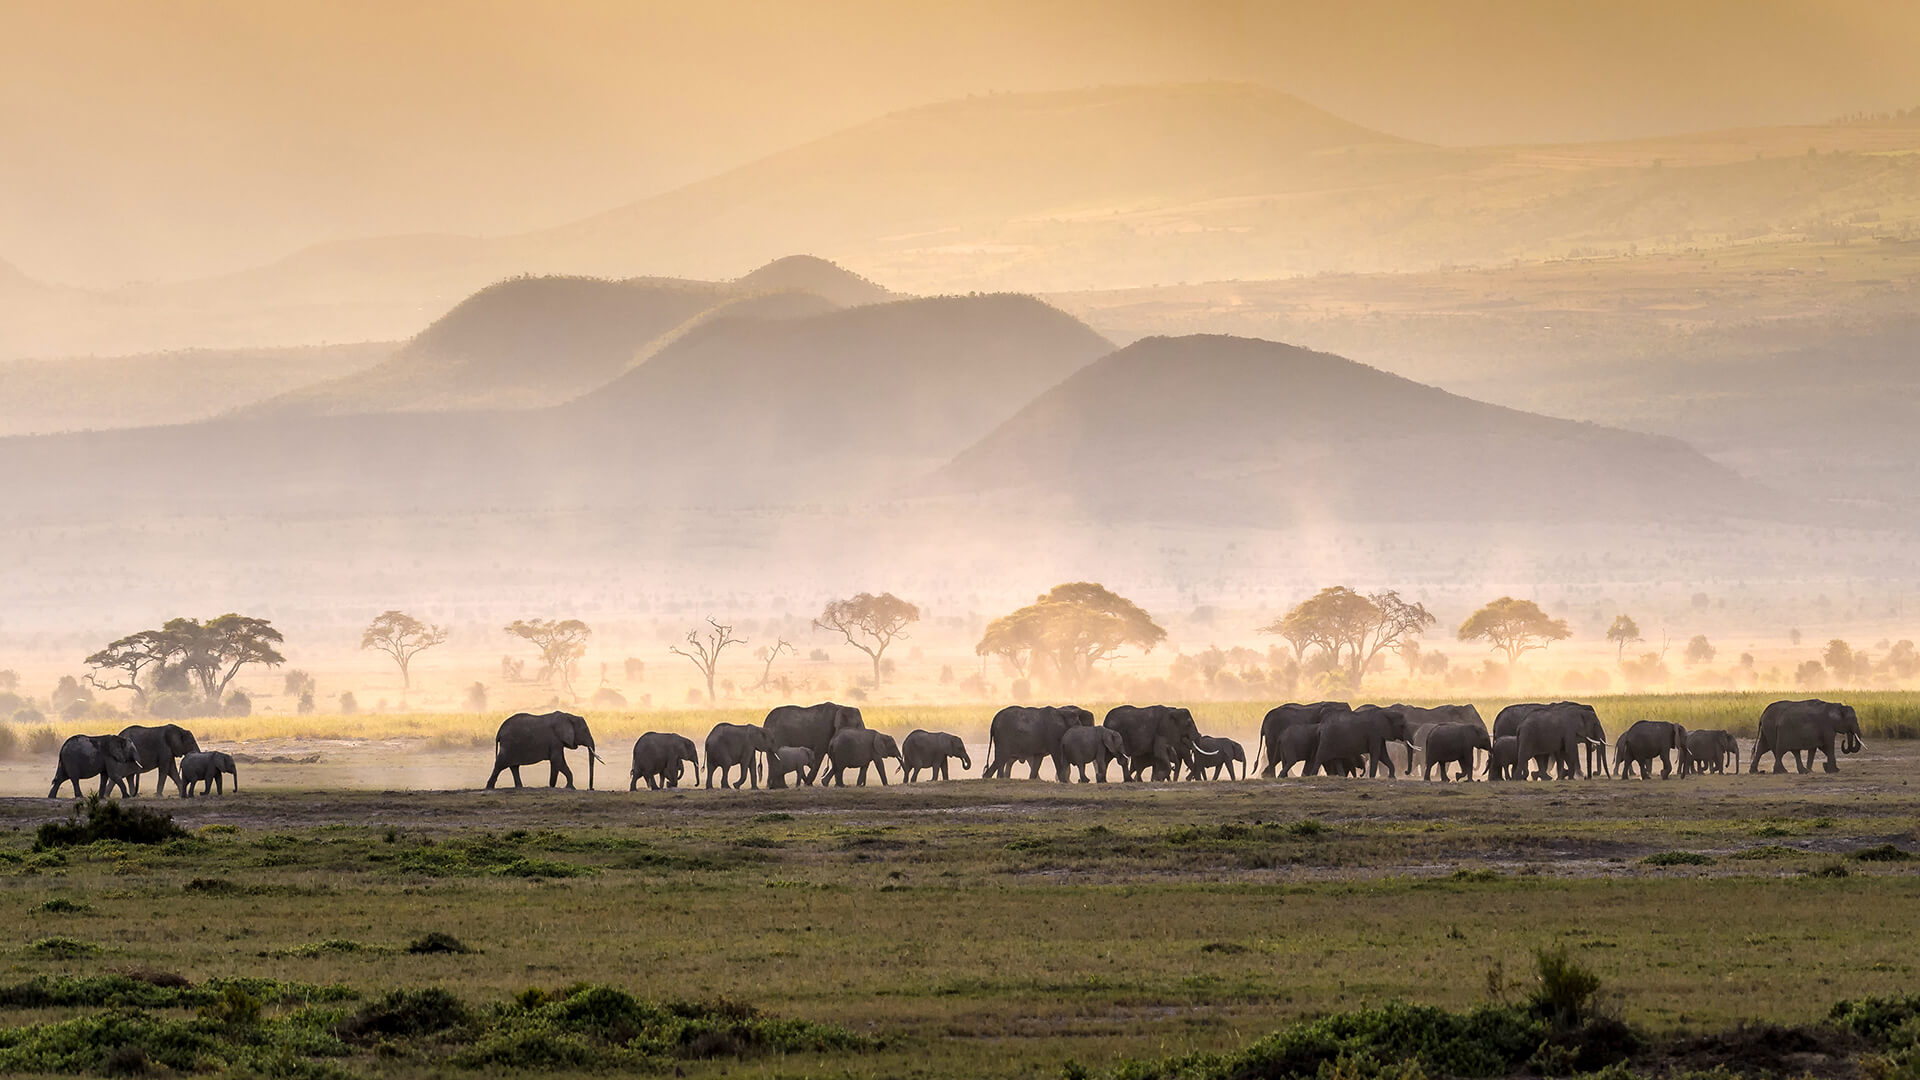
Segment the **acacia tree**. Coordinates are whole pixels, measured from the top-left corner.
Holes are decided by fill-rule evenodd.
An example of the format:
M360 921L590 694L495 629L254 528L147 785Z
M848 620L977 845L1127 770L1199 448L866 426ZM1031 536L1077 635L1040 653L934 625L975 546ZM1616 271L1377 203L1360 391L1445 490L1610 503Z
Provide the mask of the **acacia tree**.
M1550 642L1567 639L1571 634L1564 619L1552 619L1542 611L1534 601L1503 596L1489 603L1471 615L1458 630L1458 638L1462 642L1484 637L1494 650L1506 652L1510 669L1517 661L1518 657L1528 651L1545 649Z
M878 689L882 675L882 655L895 639L905 637L904 628L921 618L918 607L889 593L875 595L864 592L850 598L828 602L821 615L813 621L813 627L840 633L849 644L867 654L872 662L874 686Z
M86 658L85 663L94 670L87 675L87 681L98 690L128 690L133 693L137 707L144 710L147 700L148 689L140 683L142 673L165 663L171 651L161 631L143 630L116 640ZM102 681L110 676L114 681Z
M1616 616L1606 633L1606 638L1616 644L1616 659L1619 663L1623 658L1625 645L1643 640L1640 629L1632 618L1624 613Z
M707 622L711 628L703 639L697 627L688 631L686 640L692 652L685 651L677 647L670 647L669 651L687 658L699 669L705 679L708 700L710 705L715 703L714 680L718 661L725 648L733 644L745 644L745 640L731 638L732 626L721 624L709 615Z
M536 677L537 682L547 683L557 678L570 698L577 698L573 683L579 661L584 655L587 640L592 636L591 628L579 619L558 620L524 619L515 621L504 628L506 632L530 642L540 651L543 667Z
M1079 687L1091 673L1095 665L1115 658L1129 644L1148 651L1167 636L1143 609L1097 583L1079 582L1059 585L1037 598L1036 602L991 622L976 647L977 656L998 655L1024 676L1029 667L1051 673L1066 690Z
M403 697L410 689L410 661L420 652L443 643L447 637L447 631L439 626L426 624L411 616L396 610L388 610L375 618L363 632L362 650L377 649L393 657L403 677Z
M1394 589L1363 595L1346 586L1332 586L1299 604L1279 620L1259 628L1259 632L1280 635L1295 645L1296 659L1304 659L1304 649L1310 645L1326 651L1332 668L1345 668L1352 687L1358 688L1368 666L1383 650L1400 650L1437 621L1421 604L1404 600Z

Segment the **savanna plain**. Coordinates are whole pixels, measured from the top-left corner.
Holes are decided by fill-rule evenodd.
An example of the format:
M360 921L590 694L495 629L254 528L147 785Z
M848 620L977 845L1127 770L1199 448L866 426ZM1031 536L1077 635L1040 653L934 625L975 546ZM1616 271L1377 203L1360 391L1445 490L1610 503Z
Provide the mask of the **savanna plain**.
M1833 773L1740 773L1676 779L1449 784L1332 778L1088 785L1015 780L780 790L626 792L624 754L605 734L597 791L549 789L538 765L523 790L358 791L329 781L391 746L308 739L280 734L241 765L242 790L215 799L135 798L110 809L23 797L0 802L0 889L15 921L1 996L0 1065L15 1073L133 1073L217 1069L285 1076L651 1071L693 1076L1309 1076L1569 1074L1611 1067L1662 1075L1726 1066L1746 1075L1903 1075L1912 1065L1915 912L1920 910L1914 777L1920 747L1895 737L1917 703L1884 693L1860 702L1867 746ZM399 752L446 759L447 787L479 787L487 751L447 749L467 718L447 718ZM1692 727L1747 711L1733 694L1603 703L1602 713L1696 713ZM872 727L907 720L874 708Z

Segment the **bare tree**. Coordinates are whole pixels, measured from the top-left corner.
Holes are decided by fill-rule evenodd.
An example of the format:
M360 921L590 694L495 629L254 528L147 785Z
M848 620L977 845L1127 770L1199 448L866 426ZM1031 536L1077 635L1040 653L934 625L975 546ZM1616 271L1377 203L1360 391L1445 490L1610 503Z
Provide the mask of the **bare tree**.
M445 642L448 632L440 626L426 624L411 616L396 610L389 610L376 617L363 633L361 649L376 649L387 653L394 659L403 677L403 700L410 687L410 662L417 653Z
M507 632L528 641L541 651L544 667L536 678L543 683L558 678L570 698L577 698L573 683L579 661L584 654L587 640L593 633L588 625L578 619L558 620L517 620L504 628Z
M699 669L705 680L709 705L716 701L714 689L715 672L720 656L726 647L733 644L744 644L746 640L731 638L732 626L718 623L710 615L707 620L711 629L703 638L698 627L688 631L686 640L692 652L685 651L678 647L670 647L669 651L687 658Z
M773 646L765 646L755 652L756 657L764 661L763 673L752 689L758 690L768 686L772 665L783 652L797 655L797 649L783 638L779 638Z
M817 628L840 632L847 642L868 655L872 661L874 687L880 686L882 656L894 639L904 636L905 627L921 618L918 607L889 593L875 595L863 592L851 598L830 601L813 624Z

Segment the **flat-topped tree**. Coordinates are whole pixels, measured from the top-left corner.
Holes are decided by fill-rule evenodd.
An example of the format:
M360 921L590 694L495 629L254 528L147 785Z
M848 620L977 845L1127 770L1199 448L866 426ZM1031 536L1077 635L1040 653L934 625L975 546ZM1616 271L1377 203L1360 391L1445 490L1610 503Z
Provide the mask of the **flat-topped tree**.
M1346 586L1331 586L1302 602L1277 621L1259 628L1259 632L1280 635L1294 645L1297 659L1302 659L1308 645L1324 649L1335 668L1347 671L1350 687L1358 688L1368 666L1384 650L1399 649L1437 621L1420 603L1403 600L1394 589L1363 595Z
M1545 649L1551 642L1569 638L1570 631L1565 620L1550 618L1534 601L1503 597L1489 603L1469 617L1458 630L1458 640L1468 641L1483 637L1496 650L1505 652L1511 668L1517 661L1518 657L1528 651Z
M814 627L840 633L849 644L867 654L872 662L874 687L879 687L882 676L882 656L895 638L903 638L905 628L921 618L918 607L889 593L875 595L863 592L851 598L830 601L813 623Z
M998 655L1024 676L1029 666L1051 672L1065 689L1075 689L1085 681L1096 664L1111 660L1130 644L1148 652L1167 635L1142 608L1098 583L1080 582L1058 585L1029 605L992 621L975 649L978 656Z
M375 618L364 631L361 648L383 651L393 658L403 677L403 697L410 689L410 665L412 658L420 652L444 643L448 632L442 627L427 624L399 610L388 610Z
M87 678L94 686L105 689L129 689L144 704L147 688L196 688L206 701L217 705L238 673L249 664L279 665L286 660L276 647L285 641L269 620L230 613L205 621L183 617L170 619L160 629L143 631L118 639L86 659L94 670ZM115 673L111 684L100 681L110 672ZM149 683L144 689L138 680L144 675Z
M544 664L536 679L545 684L557 679L570 698L577 698L573 684L579 660L584 656L587 640L592 636L591 628L581 620L520 619L506 626L504 631L533 644L540 652Z

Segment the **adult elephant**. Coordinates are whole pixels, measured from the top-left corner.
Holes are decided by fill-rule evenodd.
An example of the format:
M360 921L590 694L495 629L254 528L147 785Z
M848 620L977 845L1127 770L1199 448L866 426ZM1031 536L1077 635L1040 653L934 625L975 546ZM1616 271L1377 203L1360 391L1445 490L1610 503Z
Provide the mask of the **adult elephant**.
M1390 779L1398 775L1386 744L1407 741L1405 716L1395 709L1364 706L1343 715L1334 715L1320 724L1320 736L1312 762L1315 769L1347 768L1333 763L1346 761L1356 770L1359 761L1365 758L1367 776L1375 776L1382 765Z
M1766 707L1760 718L1758 739L1751 755L1749 773L1758 772L1761 755L1774 754L1774 773L1786 772L1781 755L1792 752L1799 773L1810 772L1812 754L1817 752L1825 755L1824 771L1831 773L1840 771L1834 755L1837 738L1842 752L1852 754L1864 749L1857 714L1852 706L1818 699L1800 701L1777 701ZM1808 754L1803 763L1801 753Z
M1636 765L1643 780L1651 778L1651 764L1657 758L1662 766L1662 779L1670 777L1674 771L1673 752L1678 750L1680 770L1684 777L1688 772L1687 730L1680 724L1664 721L1641 720L1630 726L1618 739L1615 746L1616 764L1624 778L1631 778Z
M594 786L594 765L598 758L593 737L585 719L579 715L556 711L544 714L518 713L508 717L497 730L495 742L496 756L492 772L485 786L493 789L502 770L510 771L516 788L523 787L520 767L545 761L551 765L549 787L555 786L564 775L568 789L575 788L573 775L566 761L565 750L586 747L590 791Z
M1594 709L1588 705L1572 702L1555 703L1530 706L1517 726L1519 779L1547 779L1550 761L1561 779L1580 775L1583 750L1588 762L1587 775L1593 775L1592 758L1598 754L1600 775L1606 775L1606 735ZM1495 739L1501 737L1500 721L1496 718Z
M886 758L901 759L901 752L893 737L883 732L861 729L845 729L835 734L829 744L826 781L836 786L844 786L844 771L849 768L858 768L858 786L865 786L869 766L877 771L880 784L885 787L888 783L884 762Z
M1119 761L1123 772L1127 766L1124 737L1116 729L1100 726L1096 727L1074 727L1065 732L1062 739L1062 757L1071 772L1077 772L1078 782L1088 783L1088 765L1093 767L1095 780L1100 783L1107 783L1107 769L1110 762Z
M1732 770L1737 773L1739 758L1738 742L1734 735L1724 730L1716 729L1689 730L1686 737L1687 749L1687 759L1692 771L1723 773L1727 768L1730 760Z
M1165 780L1171 769L1159 762L1169 755L1175 764L1190 757L1199 733L1191 712L1183 707L1156 705L1142 707L1123 705L1111 709L1102 721L1102 726L1119 732L1125 744L1125 762L1122 767L1122 780L1131 782L1140 779L1141 773L1151 765L1153 780ZM1156 743L1164 747L1161 754L1155 754Z
M1301 764L1303 777L1316 775L1318 770L1315 760L1322 727L1318 724L1293 725L1280 733L1277 759L1279 777L1288 777L1295 762ZM1274 763L1270 762L1268 767L1270 775Z
M1424 748L1424 733L1437 725L1448 723L1460 723L1479 728L1483 732L1490 731L1475 706L1471 704L1450 704L1428 707L1412 706L1396 702L1391 708L1400 711L1406 719L1409 741L1406 759L1406 771L1411 773L1415 765L1413 756Z
M155 795L163 795L166 782L170 779L175 783L177 794L184 794L176 761L187 754L201 752L193 732L179 725L170 723L156 726L135 725L122 729L120 735L134 741L141 763L141 771L156 770ZM140 773L135 773L131 779L132 794L139 795L141 786Z
M715 725L705 740L706 775L704 786L711 788L717 772L722 786L737 788L750 781L752 788L758 789L760 770L759 755L774 753L780 745L763 726L722 722ZM731 770L737 765L741 771L740 779L730 781Z
M1095 722L1092 712L1076 706L1008 706L996 713L990 724L988 757L983 770L983 778L1009 778L1014 761L1026 761L1030 768L1029 779L1036 779L1041 759L1052 759L1058 782L1067 782L1067 770L1061 751L1061 740L1068 729L1079 726L1093 726Z
M1254 764L1264 778L1272 778L1281 756L1283 733L1292 728L1302 726L1316 726L1335 716L1349 715L1352 711L1348 703L1324 701L1309 704L1287 703L1270 710L1263 719ZM1261 769L1260 762L1264 759L1267 764Z
M907 735L902 744L902 763L905 782L914 782L922 770L928 771L932 780L949 780L949 760L956 757L961 761L963 770L971 768L971 761L963 740L955 734L917 729Z
M830 702L824 702L809 706L783 705L770 710L762 726L768 731L776 747L796 746L813 750L815 762L799 777L805 784L813 784L829 749L832 738L840 731L864 729L863 716L858 708Z
M1247 772L1247 763L1242 745L1234 739L1203 735L1196 738L1194 749L1187 762L1190 779L1200 779L1211 769L1211 779L1218 780L1224 770L1227 779L1245 779ZM1237 762L1240 776L1235 777L1234 766Z
M1491 753L1494 746L1485 726L1459 722L1449 722L1430 726L1425 732L1423 780L1431 780L1433 768L1438 765L1442 782L1448 781L1448 765L1458 765L1460 770L1459 780L1471 780L1476 770L1475 750Z
M81 797L79 780L100 776L99 797L106 797L109 786L117 786L123 796L130 794L128 778L136 775L141 766L136 744L124 735L74 735L63 743L58 753L56 770L48 798L57 798L61 784L71 783L75 798Z
M647 732L638 738L633 748L629 791L636 790L639 782L644 779L650 791L665 787L676 787L683 772L682 763L692 764L697 778L699 774L699 762L696 747L690 738L682 734L666 732Z

